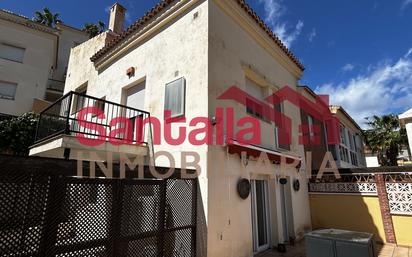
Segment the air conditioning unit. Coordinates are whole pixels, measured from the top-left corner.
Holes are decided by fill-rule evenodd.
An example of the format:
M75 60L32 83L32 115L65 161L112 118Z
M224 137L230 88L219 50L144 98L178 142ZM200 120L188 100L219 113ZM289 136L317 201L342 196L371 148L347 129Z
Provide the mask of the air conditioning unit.
M322 229L305 234L306 253L307 257L376 257L373 238L373 234L361 232L357 232L334 229Z

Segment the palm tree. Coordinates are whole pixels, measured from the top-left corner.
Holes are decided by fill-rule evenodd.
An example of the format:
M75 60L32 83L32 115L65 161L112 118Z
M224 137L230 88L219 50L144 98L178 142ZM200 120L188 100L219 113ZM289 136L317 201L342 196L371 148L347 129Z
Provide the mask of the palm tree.
M57 13L53 14L46 6L42 11L37 11L35 12L35 16L33 19L33 21L37 22L44 25L51 27L55 27L56 24L62 21L59 19L59 15L61 14Z
M106 27L104 22L100 21L99 20L97 24L91 23L85 23L83 28L82 30L88 33L90 38L92 38L100 34L105 31L105 27Z
M400 127L400 123L396 115L384 115L382 117L374 116L367 119L367 124L370 128L364 132L365 141L367 148L368 146L373 153L377 153L378 157L378 161L380 165L385 166L397 166L397 158L401 147L406 144L407 140L406 131Z

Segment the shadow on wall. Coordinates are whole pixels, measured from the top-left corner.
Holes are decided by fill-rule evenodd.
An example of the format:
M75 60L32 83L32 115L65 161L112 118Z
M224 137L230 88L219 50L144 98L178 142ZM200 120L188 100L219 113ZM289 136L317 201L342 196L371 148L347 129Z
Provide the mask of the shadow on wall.
M331 195L321 194L310 194L310 206L312 218L312 224L314 229L325 228L331 228L349 230L354 231L373 233L375 241L380 242L385 242L385 237L378 197L372 196L350 195L339 195L335 194Z

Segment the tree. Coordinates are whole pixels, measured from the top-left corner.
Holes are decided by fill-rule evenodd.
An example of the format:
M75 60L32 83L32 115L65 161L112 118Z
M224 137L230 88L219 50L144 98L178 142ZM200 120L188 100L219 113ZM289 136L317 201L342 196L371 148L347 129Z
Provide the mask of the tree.
M104 32L106 27L104 22L100 21L99 20L97 24L91 23L85 23L83 28L83 32L84 31L88 33L90 38L92 38Z
M51 27L55 27L57 23L61 22L61 20L59 18L59 13L54 14L46 7L41 11L37 11L35 12L35 16L33 19L33 21L37 22L44 25Z
M0 153L10 153L14 155L28 155L29 151L29 146L33 145L35 139L35 135L38 119L38 115L33 113L26 113L21 116L6 120L0 122Z
M378 161L380 165L385 166L397 166L397 159L401 147L406 144L407 138L406 131L400 127L399 119L394 115L383 115L382 117L376 116L367 118L367 124L371 129L364 131L365 142L367 147L369 147L372 153L377 153Z

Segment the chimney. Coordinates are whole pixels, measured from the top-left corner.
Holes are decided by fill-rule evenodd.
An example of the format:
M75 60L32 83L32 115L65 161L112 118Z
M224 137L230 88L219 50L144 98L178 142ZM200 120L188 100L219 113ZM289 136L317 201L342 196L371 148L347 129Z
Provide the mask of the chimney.
M110 11L109 30L110 30L115 33L118 34L122 33L124 29L124 22L125 18L126 10L123 6L118 3L116 3L111 7Z

